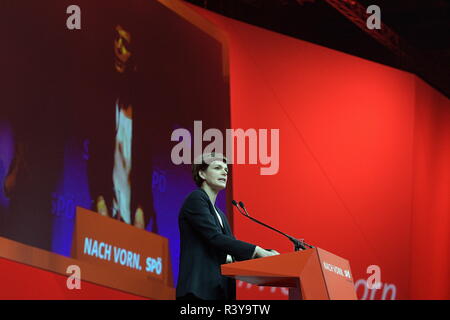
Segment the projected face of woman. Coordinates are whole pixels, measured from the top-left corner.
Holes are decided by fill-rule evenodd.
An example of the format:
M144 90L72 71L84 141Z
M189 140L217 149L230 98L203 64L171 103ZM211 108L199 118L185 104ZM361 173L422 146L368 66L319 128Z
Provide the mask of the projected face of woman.
M126 70L127 66L127 62L128 62L132 54L130 50L131 40L131 34L127 31L120 25L116 25L116 37L114 43L114 49L115 57L114 61L116 72L122 73Z
M205 183L209 185L213 189L219 191L225 189L227 181L228 175L228 169L227 164L220 160L212 161L205 171L199 171L200 177L205 180Z

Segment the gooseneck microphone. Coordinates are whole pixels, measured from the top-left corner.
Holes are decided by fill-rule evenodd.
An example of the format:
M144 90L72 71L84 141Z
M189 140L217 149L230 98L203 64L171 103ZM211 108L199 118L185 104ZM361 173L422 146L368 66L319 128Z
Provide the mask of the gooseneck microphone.
M309 248L313 248L315 247L308 244L302 240L297 239L289 235L270 226L250 216L250 215L246 209L244 204L241 200L238 205L236 200L232 200L232 204L237 208L240 213L251 220L268 228L287 237L294 245L295 251L300 251L300 249L304 250L308 247ZM241 210L242 207L244 211Z

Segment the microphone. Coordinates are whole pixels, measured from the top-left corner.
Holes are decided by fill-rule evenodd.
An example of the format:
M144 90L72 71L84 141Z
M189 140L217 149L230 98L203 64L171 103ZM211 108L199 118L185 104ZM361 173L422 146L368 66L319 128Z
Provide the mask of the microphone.
M250 216L247 211L243 202L241 200L239 203L239 206L243 209L247 216Z
M294 245L295 251L299 251L300 249L305 250L307 246L308 247L310 248L314 248L315 247L308 244L302 240L297 239L268 225L250 216L250 215L246 209L244 203L240 200L239 204L234 200L232 200L232 204L236 207L241 214L245 216L251 220L268 228L287 237ZM241 207L244 211L244 212L240 209Z

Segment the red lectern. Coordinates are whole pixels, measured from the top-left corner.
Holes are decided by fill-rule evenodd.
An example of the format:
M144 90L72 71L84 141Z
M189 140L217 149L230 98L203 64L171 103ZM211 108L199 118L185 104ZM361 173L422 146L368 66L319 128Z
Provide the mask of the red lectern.
M261 286L289 287L289 300L297 300L301 299L310 300L356 300L357 298L349 263L348 261L331 253L319 248L314 248L301 251L283 254L275 256L243 261L229 264L225 264L221 266L222 274L240 280Z

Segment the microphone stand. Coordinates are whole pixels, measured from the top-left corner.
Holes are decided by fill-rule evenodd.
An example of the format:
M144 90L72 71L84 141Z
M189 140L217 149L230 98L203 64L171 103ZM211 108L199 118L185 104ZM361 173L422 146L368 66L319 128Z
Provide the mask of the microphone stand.
M238 210L240 213L253 221L266 227L274 231L283 235L289 239L294 245L294 250L297 251L304 250L308 249L306 247L310 248L314 248L315 247L308 244L302 240L297 239L291 236L272 227L250 216L245 207L242 201L241 203L240 201L239 206L235 200L233 200L232 203ZM245 212L245 213L241 211L240 206Z

